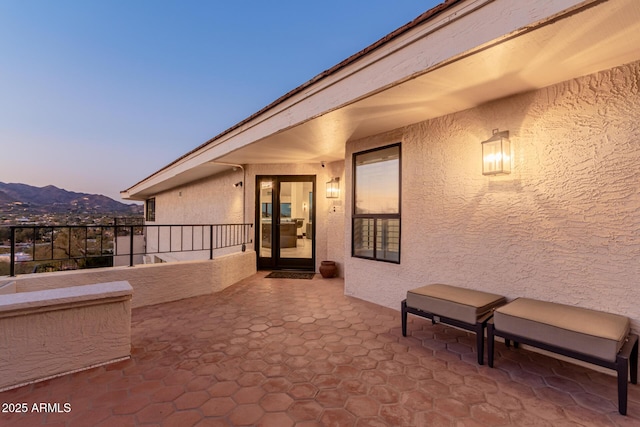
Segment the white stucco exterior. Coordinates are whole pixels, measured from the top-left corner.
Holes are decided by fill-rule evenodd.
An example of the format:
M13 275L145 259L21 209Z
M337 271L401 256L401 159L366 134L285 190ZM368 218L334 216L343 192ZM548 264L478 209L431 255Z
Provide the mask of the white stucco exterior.
M163 192L155 196L156 210L155 221L148 224L203 224L226 223L243 223L243 188L237 188L232 185L243 180L242 168L237 168L234 172L230 167L228 172L223 173Z
M634 330L640 329L640 307L636 304L640 273L640 87L640 63L636 62L531 92L495 101L472 109L405 127L385 134L347 143L347 159L355 152L396 142L402 142L402 230L401 263L397 265L346 257L346 293L385 306L398 307L407 290L429 283L444 283L499 293L511 298L522 296L581 306L630 316ZM480 142L488 138L493 128L510 131L513 156L513 173L505 176L487 177L482 175ZM351 183L351 164L347 160L346 181ZM348 191L346 211L350 213L352 200ZM350 241L350 227L346 227L345 240Z
M640 330L640 311L635 304L640 266L640 128L640 5L634 0L552 0L525 2L502 0L449 0L303 85L122 193L137 200L155 196L157 224L256 223L256 175L312 175L316 176L315 265L326 259L337 261L347 294L397 309L409 288L439 282L504 294L507 298L531 297L622 314L631 318L634 331ZM401 142L401 262L396 264L351 257L351 242L353 153ZM481 142L491 137L493 129L510 131L512 174L489 177L482 175ZM340 176L340 199L325 198L325 182ZM234 171L223 163L242 163ZM243 180L241 189L232 186Z

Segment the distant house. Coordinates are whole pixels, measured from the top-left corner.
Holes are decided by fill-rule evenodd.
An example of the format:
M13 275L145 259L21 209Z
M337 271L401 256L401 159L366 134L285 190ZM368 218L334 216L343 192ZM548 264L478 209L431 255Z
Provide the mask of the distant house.
M632 318L632 329L640 329L640 308L636 302L640 283L640 26L640 3L636 0L572 0L523 1L448 0L299 87L121 193L129 200L153 200L153 223L254 223L257 269L299 268L317 270L322 260L336 260L348 295L396 308L408 289L424 284L440 282L500 293L510 297L529 296L624 314Z

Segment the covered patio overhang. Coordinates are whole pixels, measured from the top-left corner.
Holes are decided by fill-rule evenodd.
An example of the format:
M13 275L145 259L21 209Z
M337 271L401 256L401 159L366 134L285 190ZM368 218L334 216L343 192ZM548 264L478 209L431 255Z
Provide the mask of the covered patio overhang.
M592 1L514 2L503 0L465 0L445 2L371 46L316 77L237 125L210 140L122 193L124 199L143 200L156 194L227 170L234 164L300 163L329 162L344 159L346 141L358 139L474 107L493 100L536 89L639 60L640 54L640 4L635 0L596 0Z

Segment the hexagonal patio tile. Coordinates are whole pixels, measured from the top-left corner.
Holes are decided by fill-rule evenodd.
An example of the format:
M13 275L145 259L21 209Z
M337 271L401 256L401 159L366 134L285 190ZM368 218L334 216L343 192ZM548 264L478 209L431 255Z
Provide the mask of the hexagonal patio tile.
M306 400L304 401L295 401L289 408L288 414L295 420L301 421L306 420L314 420L318 419L320 415L323 411L323 408L316 402L312 400Z
M370 396L381 403L386 404L395 403L399 401L399 393L390 387L383 385L376 385L371 387L369 394Z
M230 396L234 394L240 387L235 381L223 381L214 384L209 387L207 391L213 397L219 397Z
M181 410L197 408L203 404L210 399L210 395L204 391L198 391L194 392L188 392L183 394L177 398L174 402L176 409Z
M240 405L234 408L228 416L229 419L234 426L252 426L256 424L264 414L263 409L259 405L255 404L248 404L244 405Z
M505 425L510 425L510 421L508 413L501 409L487 403L485 403L471 406L471 414L473 419L477 421L482 425L500 426Z
M355 425L355 418L352 414L347 411L343 409L327 409L323 414L321 420L323 424L328 426L343 427L349 427Z
M237 380L238 385L244 387L248 387L262 384L266 378L262 373L258 372L249 372L241 375Z
M368 396L353 396L348 398L345 408L357 417L368 417L373 416L378 414L380 406L380 403Z
M468 405L458 400L450 398L435 398L433 404L435 410L450 417L459 418L466 417L470 415L470 410Z
M267 413L256 423L256 427L293 427L295 423L287 414L283 413Z
M171 403L164 402L166 403L154 403L147 406L142 409L136 413L136 417L140 423L156 423L161 421L173 412L173 407Z
M294 384L290 389L288 393L295 399L299 400L304 399L309 399L314 398L317 393L319 389L314 385L310 383L300 383L298 384Z
M227 397L216 397L218 398L213 398L204 403L200 408L202 412L205 416L222 416L228 414L231 410L237 406L237 405L231 398Z
M269 393L262 398L259 403L262 408L267 412L285 411L289 408L294 401L288 394L284 393Z
M266 393L262 387L258 386L253 386L249 387L242 387L235 393L231 396L233 400L239 404L257 403Z

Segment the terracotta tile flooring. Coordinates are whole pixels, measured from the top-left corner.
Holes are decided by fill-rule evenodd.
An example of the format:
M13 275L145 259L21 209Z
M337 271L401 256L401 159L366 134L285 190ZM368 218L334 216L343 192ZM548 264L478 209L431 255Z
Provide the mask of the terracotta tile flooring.
M218 294L133 310L132 359L0 393L0 403L50 403L71 404L69 413L0 414L0 426L9 426L274 426L490 426L511 425L534 426L573 426L640 425L640 386L630 384L628 417L618 415L615 377L520 349L515 351L497 343L499 353L494 370L476 363L474 337L468 333L410 316L410 337L402 338L399 312L343 295L343 280L315 278L311 280L269 279L261 272Z

